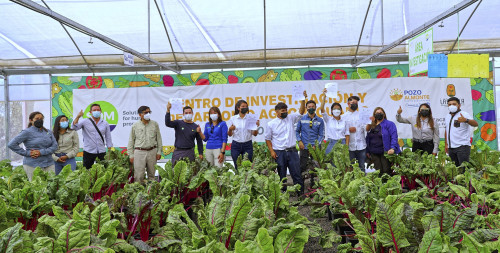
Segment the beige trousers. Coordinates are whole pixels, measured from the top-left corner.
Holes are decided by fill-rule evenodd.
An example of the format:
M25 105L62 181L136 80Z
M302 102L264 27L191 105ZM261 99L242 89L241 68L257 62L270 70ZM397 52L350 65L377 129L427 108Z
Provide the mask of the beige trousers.
M206 160L212 165L214 165L220 168L221 166L222 168L223 164L224 160L222 163L219 163L218 158L219 154L221 154L221 149L206 149L205 152ZM225 161L225 158L224 159Z
M29 180L30 181L32 180L33 174L36 167L29 166L27 165L23 165L24 170L26 173ZM55 165L50 165L52 166L44 167L40 167L43 171L47 172L51 172L55 173Z
M148 179L155 179L155 166L157 163L156 155L158 150L156 148L149 151L139 150L134 150L134 182L140 182L144 181L145 173L147 169Z

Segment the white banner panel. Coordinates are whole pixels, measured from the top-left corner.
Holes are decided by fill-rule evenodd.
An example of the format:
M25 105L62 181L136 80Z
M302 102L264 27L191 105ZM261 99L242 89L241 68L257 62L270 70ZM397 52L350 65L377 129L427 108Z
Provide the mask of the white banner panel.
M184 104L193 107L195 114L194 121L203 127L208 120L208 111L211 106L216 106L220 108L226 121L233 115L235 102L241 98L248 102L251 113L255 113L260 119L259 135L253 139L260 142L264 142L264 134L267 122L275 118L274 107L278 102L285 102L289 107L289 112L297 112L300 104L292 99L292 86L297 83L302 83L310 98L319 104L325 84L333 82L329 80L316 80L314 81L276 82L234 84L216 85L137 88L87 89L74 90L73 98L74 118L80 110L87 108L84 117L89 117L88 106L95 102L100 103L103 110L103 117L112 127L112 135L114 146L119 147L127 147L131 125L138 120L137 109L144 104L152 109L152 119L160 123L164 146L171 146L174 142L174 131L164 125L167 101L171 98L184 98ZM430 103L433 114L441 129L441 138L444 133L444 117L448 113L446 100L451 96L457 96L461 101L463 110L472 113L472 106L470 80L466 79L452 78L430 79L426 77L400 78L353 80L335 80L338 85L338 98L327 98L326 108L330 114L330 105L334 102L340 103L345 110L348 96L355 95L361 97L360 106L372 110L379 105L386 111L388 119L395 122L395 115L400 105L403 109L403 117L416 116L418 106L422 103ZM397 123L399 138L411 138L411 129L409 125ZM175 119L180 119L183 115L175 115Z

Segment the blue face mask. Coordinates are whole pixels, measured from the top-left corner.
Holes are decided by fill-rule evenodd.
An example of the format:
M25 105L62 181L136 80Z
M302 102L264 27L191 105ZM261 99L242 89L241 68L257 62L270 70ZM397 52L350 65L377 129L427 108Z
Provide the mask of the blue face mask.
M60 127L64 129L66 129L68 127L69 123L70 122L66 121L64 122L60 122Z
M92 114L93 117L96 118L100 118L101 114L101 112L99 111L93 111Z

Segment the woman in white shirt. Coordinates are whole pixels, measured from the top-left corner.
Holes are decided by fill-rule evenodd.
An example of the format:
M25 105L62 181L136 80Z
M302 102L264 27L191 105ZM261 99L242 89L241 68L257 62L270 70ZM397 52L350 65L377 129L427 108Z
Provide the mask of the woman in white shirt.
M338 142L342 142L340 143L349 145L349 130L344 119L341 117L342 111L342 106L336 102L331 105L331 111L333 116L329 116L325 109L326 95L327 91L325 88L323 91L323 98L320 107L320 113L326 125L325 131L327 140L329 142L326 153L330 153L334 145Z
M237 170L237 160L240 155L248 154L248 158L251 162L253 158L253 153L252 136L257 136L259 130L253 130L245 129L247 119L247 115L249 111L248 104L245 100L238 100L235 106L235 115L231 117L231 121L232 125L228 128L228 136L232 137L231 152L231 157L232 157L235 169ZM257 120L256 125L259 126L259 120Z
M438 151L439 145L439 127L435 124L430 106L425 103L419 106L417 117L411 117L405 118L401 116L402 110L401 105L397 112L396 119L399 123L411 124L412 130L413 141L412 151L422 150L422 152L426 152L430 154L436 155Z

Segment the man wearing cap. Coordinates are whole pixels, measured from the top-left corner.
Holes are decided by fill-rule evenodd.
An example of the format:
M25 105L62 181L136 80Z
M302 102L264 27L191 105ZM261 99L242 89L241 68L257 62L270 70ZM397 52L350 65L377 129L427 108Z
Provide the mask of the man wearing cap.
M155 178L155 166L161 157L162 147L162 139L158 123L155 121L150 119L152 113L149 107L145 106L141 106L138 110L140 120L134 123L132 127L127 148L130 161L134 167L134 182L143 182L144 180L146 170L147 168L147 175L150 180Z

